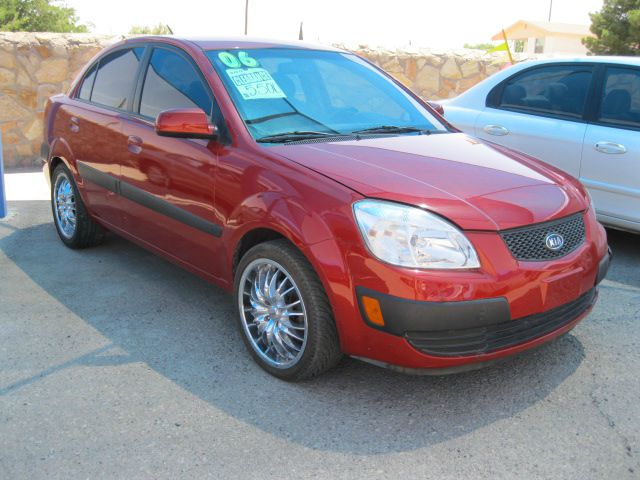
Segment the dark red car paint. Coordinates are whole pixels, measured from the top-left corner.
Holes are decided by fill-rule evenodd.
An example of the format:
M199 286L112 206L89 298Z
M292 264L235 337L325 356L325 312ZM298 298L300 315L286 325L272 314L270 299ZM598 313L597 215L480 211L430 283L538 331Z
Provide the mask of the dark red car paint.
M274 43L224 40L191 41L151 37L127 40L126 44L157 43L170 44L188 54L203 73L223 114L229 142L158 136L154 123L144 118L96 106L74 98L77 85L72 86L68 94L52 97L46 109L49 169L62 160L71 170L90 213L107 228L163 256L227 290L232 290L235 261L242 242L258 231L272 231L288 239L304 253L317 272L331 301L343 351L348 354L408 368L445 368L494 359L536 346L571 329L586 313L560 329L529 342L487 354L459 357L431 357L411 347L405 339L368 327L361 317L355 294L356 285L407 299L443 302L506 297L513 320L570 302L594 286L600 260L607 254L606 237L580 184L565 174L525 156L460 134L392 137L302 145L261 146L249 134L203 50L286 46ZM463 229L479 254L481 269L469 271L418 270L393 266L375 259L367 250L352 214L352 203L367 196L420 206L442 215ZM562 217L584 211L586 243L562 258L546 262L517 262L496 231ZM176 206L219 230L218 235L193 227L84 179L78 172L79 161L93 170L111 174L122 182Z

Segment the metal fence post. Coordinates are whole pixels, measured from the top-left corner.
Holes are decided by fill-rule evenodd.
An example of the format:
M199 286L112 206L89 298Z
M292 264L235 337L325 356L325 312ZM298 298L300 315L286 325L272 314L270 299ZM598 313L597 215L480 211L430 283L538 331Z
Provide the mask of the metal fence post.
M3 158L2 149L3 151L2 142L2 134L0 131L0 218L4 218L7 214L7 209L5 189L4 182L4 171Z

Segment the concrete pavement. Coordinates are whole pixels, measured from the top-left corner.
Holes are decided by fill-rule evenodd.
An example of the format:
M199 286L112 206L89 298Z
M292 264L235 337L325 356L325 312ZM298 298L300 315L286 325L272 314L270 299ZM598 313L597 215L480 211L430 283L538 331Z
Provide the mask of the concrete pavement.
M12 178L9 184L10 197L8 218L0 221L0 479L75 478L497 478L640 478L640 237L612 231L609 238L616 257L595 309L572 333L551 344L488 369L446 377L415 377L402 375L348 359L332 372L305 384L287 384L269 376L252 362L236 329L231 299L218 289L175 266L111 234L101 247L80 251L69 250L57 239L48 203L44 198L36 176L31 180ZM14 189L20 181L28 187Z

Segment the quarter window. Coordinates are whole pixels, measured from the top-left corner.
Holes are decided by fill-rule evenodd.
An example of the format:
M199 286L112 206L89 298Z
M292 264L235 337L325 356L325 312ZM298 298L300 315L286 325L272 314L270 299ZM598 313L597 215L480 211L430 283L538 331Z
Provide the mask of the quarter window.
M144 51L144 47L138 47L133 49L119 50L107 56L100 61L99 67L91 95L91 101L98 104L119 109L126 109L128 102L131 97L140 61Z
M537 113L545 115L549 114L566 117L581 118L583 114L588 90L592 76L592 71L590 67L573 66L554 66L548 67L531 69L508 80L503 90L498 104L499 108L522 111L526 113Z
M210 115L212 110L212 100L200 76L192 64L180 55L165 49L155 49L151 57L142 92L140 108L140 114L154 118L163 110L178 108L200 108Z
M91 92L95 78L96 70L95 64L90 70L88 74L84 78L80 87L78 95L79 98L85 100L90 100Z
M600 122L616 124L622 126L628 126L634 128L640 128L640 71L623 68L608 68L606 73L605 84L602 96L599 117Z

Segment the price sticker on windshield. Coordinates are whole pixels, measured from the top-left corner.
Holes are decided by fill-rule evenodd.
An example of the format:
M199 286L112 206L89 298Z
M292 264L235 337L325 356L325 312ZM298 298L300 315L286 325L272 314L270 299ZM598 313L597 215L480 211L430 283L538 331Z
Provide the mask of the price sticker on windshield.
M244 100L261 99L286 98L286 94L282 90L277 84L268 71L262 68L249 68L245 69L228 69L225 71Z

